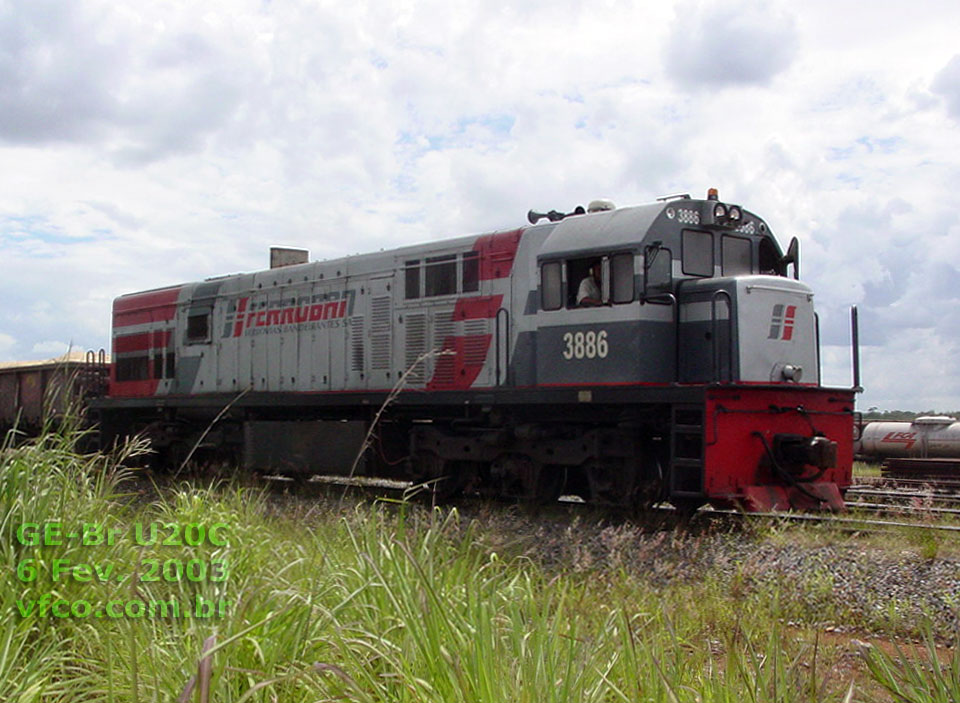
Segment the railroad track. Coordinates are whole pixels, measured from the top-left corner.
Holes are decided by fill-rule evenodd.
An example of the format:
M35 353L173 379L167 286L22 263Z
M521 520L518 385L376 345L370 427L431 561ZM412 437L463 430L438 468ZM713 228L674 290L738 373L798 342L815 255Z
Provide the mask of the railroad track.
M897 489L889 490L867 486L851 486L847 491L847 498L855 497L860 498L875 498L889 500L927 501L932 503L960 505L960 495L949 493L941 493L929 490Z
M723 510L706 507L691 515L682 515L670 504L657 504L649 511L648 515L686 523L697 520L755 520L760 519L784 521L830 523L851 531L904 528L960 533L960 525L900 520L878 519L852 514L838 515L823 513L792 513L788 512L750 513L734 510ZM431 502L432 498L429 487L410 482L362 477L351 478L339 476L314 476L303 482L275 477L264 477L272 489L282 489L286 486L316 490L330 496L360 495L382 500L399 501L412 499L422 502ZM885 514L915 515L924 517L955 518L960 522L960 508L947 508L848 501L851 510ZM538 507L543 510L559 507L568 510L605 510L604 506L589 504L575 496L564 496L554 505ZM913 496L930 497L927 493L905 493L894 491L881 491L860 487L850 489L860 495L878 495L911 500ZM619 517L629 519L626 511L621 509ZM454 505L462 504L462 498L448 503Z
M960 494L960 480L956 479L910 478L898 478L879 476L860 476L855 479L865 486L874 487L902 487L906 489L921 489L947 494Z

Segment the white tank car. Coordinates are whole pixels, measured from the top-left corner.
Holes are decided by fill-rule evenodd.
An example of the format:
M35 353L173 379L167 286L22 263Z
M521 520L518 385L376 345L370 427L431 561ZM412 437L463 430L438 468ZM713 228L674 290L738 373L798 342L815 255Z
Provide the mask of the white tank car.
M876 458L915 457L919 458L952 457L960 457L960 423L955 418L944 416L923 416L912 422L869 422L863 428L860 439L855 443L855 453L862 456Z

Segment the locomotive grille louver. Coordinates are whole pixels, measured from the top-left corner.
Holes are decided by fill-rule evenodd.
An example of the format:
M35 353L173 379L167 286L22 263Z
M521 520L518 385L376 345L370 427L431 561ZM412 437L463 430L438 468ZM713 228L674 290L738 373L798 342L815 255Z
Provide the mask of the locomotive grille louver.
M468 320L464 322L464 332L465 336L464 347L464 355L463 364L466 366L481 366L485 361L489 344L487 337L488 325L487 320Z
M364 337L363 333L364 327L364 318L361 316L350 318L350 325L352 341L351 370L358 372L363 372L364 368Z
M426 352L426 314L406 314L405 319L405 369L410 369L417 361L420 356ZM409 383L423 383L425 378L425 369L426 363L422 362L411 370L407 378Z
M450 351L453 338L456 331L456 324L452 318L453 309L448 310L439 310L435 313L433 323L433 349L443 351ZM435 367L434 381L438 384L444 385L454 383L454 363L452 357L446 356L436 360Z
M370 331L371 351L371 370L389 370L391 358L391 336L390 332L391 318L390 308L391 300L389 296L374 297L371 303L371 327Z

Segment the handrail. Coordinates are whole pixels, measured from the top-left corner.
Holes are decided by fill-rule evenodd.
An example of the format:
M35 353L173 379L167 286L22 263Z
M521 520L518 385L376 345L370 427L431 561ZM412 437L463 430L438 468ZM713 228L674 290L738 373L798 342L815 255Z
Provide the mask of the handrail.
M719 321L717 315L717 300L722 297L726 299L728 312L727 325L728 330L727 344L728 348L727 367L727 380L732 381L733 351L733 311L732 298L726 290L718 289L711 295L711 326L712 336L711 340L714 371L713 376L715 381L722 381L721 374L722 370L721 353L718 343L719 335Z
M820 335L820 322L818 313L814 312L816 356L817 358L817 384L821 386L823 385L822 380L822 367L821 358Z
M509 317L509 312L506 308L500 307L497 312L495 318L495 385L500 386L502 382L501 379L501 326L500 321L502 312L505 320L505 334L506 338L504 346L504 381L506 380L507 372L509 368L509 342L510 338L509 329L510 322Z

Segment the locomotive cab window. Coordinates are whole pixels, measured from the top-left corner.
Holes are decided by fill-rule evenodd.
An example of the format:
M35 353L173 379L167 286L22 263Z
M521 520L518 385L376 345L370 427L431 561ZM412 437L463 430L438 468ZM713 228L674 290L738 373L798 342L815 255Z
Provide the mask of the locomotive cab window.
M724 276L747 274L751 273L752 269L751 248L751 241L745 238L726 235L723 235L721 245L721 262L722 272Z
M702 277L709 277L714 274L713 233L696 230L684 230L682 237L682 269L684 274Z
M659 304L668 301L659 299L666 294L672 293L673 286L672 275L672 251L661 246L659 242L645 248L644 257L643 300Z
M776 275L780 274L779 266L781 257L777 251L775 246L769 238L765 238L759 241L759 249L758 253L759 263L759 271L761 274Z
M634 257L631 253L615 254L610 259L610 276L611 280L610 287L612 302L616 304L620 304L632 302L634 298Z
M559 310L563 305L563 295L562 266L561 262L549 262L544 264L541 269L541 305L544 310Z
M188 315L187 322L186 341L188 344L195 343L204 343L210 341L210 311Z
M568 284L567 297L567 308L595 307L603 304L605 300L603 293L605 284L603 260L599 256L579 259L572 259L567 261L567 280Z

